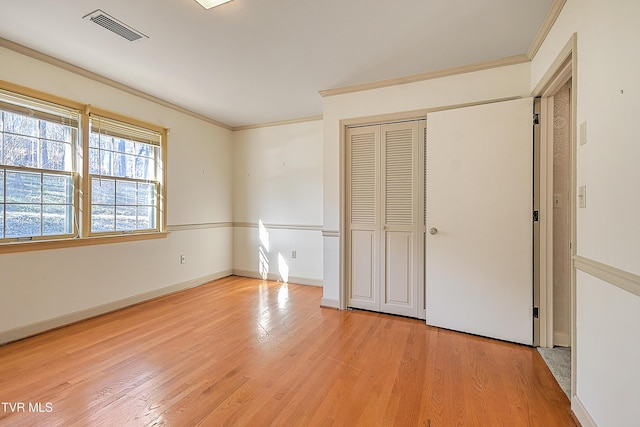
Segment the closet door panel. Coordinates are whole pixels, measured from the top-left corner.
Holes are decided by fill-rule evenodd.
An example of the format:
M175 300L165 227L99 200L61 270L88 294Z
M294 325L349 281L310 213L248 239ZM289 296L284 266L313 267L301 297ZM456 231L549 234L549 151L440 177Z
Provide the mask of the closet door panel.
M348 256L347 271L348 287L349 291L347 303L349 307L379 311L379 262L378 258L379 234L378 160L379 144L379 126L369 126L364 128L349 129L347 133L347 217L349 224L349 236L346 247Z
M361 303L361 308L375 308L377 290L374 285L375 279L375 239L374 232L366 230L353 230L351 233L351 240L352 244L351 259L352 270L351 279L351 293L350 298L353 303L357 304Z
M386 266L385 282L386 286L385 295L385 305L390 306L399 306L403 308L410 308L413 300L413 293L412 288L414 283L412 268L413 263L412 256L412 237L411 233L405 232L388 232L386 235L385 262Z
M415 202L416 193L417 135L418 127L417 122L400 123L381 126L382 153L381 170L383 199L381 209L383 213L382 226L381 262L383 282L381 288L381 312L417 317L417 275L415 270L416 262L415 257L417 253L415 246L416 221Z

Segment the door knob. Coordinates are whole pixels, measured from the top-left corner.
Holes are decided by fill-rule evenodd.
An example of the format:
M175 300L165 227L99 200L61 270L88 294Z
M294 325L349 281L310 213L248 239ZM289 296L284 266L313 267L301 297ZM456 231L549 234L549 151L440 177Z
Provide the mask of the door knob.
M432 227L431 229L430 227L429 233L432 235L436 235L438 233L438 229L434 227Z

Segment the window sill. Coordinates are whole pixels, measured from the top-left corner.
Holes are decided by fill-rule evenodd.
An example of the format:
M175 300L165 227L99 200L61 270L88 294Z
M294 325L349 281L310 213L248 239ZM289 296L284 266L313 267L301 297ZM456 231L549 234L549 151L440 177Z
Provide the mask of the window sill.
M135 234L108 236L80 238L53 240L45 240L22 242L0 244L0 254L26 252L44 250L69 248L87 246L147 240L166 238L169 232L155 232L153 233Z

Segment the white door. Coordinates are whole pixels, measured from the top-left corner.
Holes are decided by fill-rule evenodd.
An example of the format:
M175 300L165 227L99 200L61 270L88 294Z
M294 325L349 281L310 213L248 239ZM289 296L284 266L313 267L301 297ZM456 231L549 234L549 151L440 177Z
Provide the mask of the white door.
M403 123L378 125L347 129L347 219L349 226L346 244L348 289L348 306L353 307L419 318L420 285L424 283L422 276L422 212L420 152L422 146L418 144L418 121Z
M419 247L420 242L419 233L421 224L418 162L419 158L418 129L418 121L384 125L381 128L381 176L382 197L381 214L382 219L381 236L381 262L380 311L405 316L418 317L418 287L420 276L418 267L422 266Z
M346 141L347 178L346 219L348 226L346 244L348 279L348 306L356 308L378 311L380 307L378 287L379 283L379 261L378 257L380 220L378 212L379 198L379 178L378 173L380 134L380 126L369 126L360 128L348 129Z
M427 195L426 242L426 315L428 324L449 329L530 345L532 341L532 169L533 165L532 134L532 99L528 98L433 113L427 116L426 191Z

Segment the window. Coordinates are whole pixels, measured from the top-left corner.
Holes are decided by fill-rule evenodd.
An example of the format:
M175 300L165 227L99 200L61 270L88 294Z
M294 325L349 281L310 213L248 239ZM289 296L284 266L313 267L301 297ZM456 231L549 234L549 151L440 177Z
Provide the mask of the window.
M73 237L77 232L75 217L77 203L74 196L76 187L75 154L79 132L79 111L5 91L0 89L0 241L15 241L62 237Z
M89 146L90 226L90 234L123 233L159 231L160 199L160 190L162 173L161 140L161 133L107 118L92 115L90 121Z
M0 253L53 247L78 246L99 242L146 239L165 236L165 183L166 129L125 117L0 81Z

